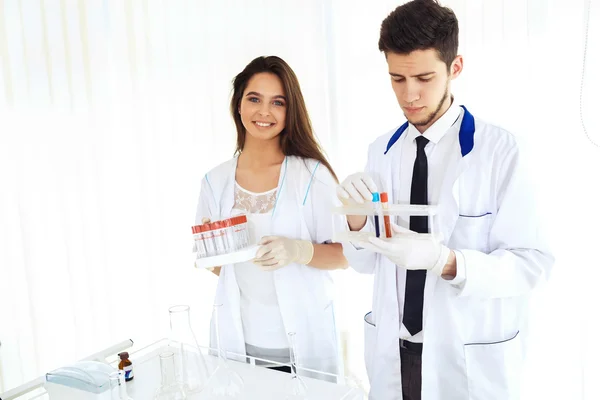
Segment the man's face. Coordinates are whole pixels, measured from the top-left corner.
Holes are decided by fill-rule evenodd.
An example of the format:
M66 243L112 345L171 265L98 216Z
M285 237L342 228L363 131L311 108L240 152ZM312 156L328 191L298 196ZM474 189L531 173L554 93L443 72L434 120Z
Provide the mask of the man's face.
M407 120L423 132L433 124L447 109L450 104L450 82L459 75L462 70L462 56L457 56L453 62L449 73L445 63L440 59L435 49L413 51L408 54L387 53L386 57L393 90Z

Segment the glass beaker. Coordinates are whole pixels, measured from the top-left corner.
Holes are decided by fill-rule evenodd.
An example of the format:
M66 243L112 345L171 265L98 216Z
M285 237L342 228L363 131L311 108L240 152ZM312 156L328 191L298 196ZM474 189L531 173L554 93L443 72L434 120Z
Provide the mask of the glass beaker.
M219 310L222 304L215 304L213 307L213 318L215 329L215 333L217 349L217 366L213 373L207 386L207 390L213 397L210 398L234 398L241 393L244 385L244 382L240 375L231 368L228 364L226 353L221 347L219 325Z
M203 389L209 377L208 368L190 324L189 306L184 305L169 307L170 325L171 330L168 347L174 352L176 380L181 383L186 394L200 393Z
M305 383L301 377L297 373L297 353L295 332L288 332L288 339L290 347L291 378L287 392L286 400L304 400L308 399L308 389Z
M177 382L175 370L175 358L174 353L169 351L170 352L164 352L160 354L161 385L155 394L154 400L181 400L186 399L186 395L181 383Z
M127 392L125 378L125 371L119 370L114 372L110 373L109 377L111 396L111 400L133 400L128 394Z

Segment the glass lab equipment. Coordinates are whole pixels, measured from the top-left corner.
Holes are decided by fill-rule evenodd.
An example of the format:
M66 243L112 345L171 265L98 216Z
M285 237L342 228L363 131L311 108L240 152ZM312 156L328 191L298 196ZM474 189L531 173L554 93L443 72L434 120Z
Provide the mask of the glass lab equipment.
M186 394L191 394L200 393L203 389L209 377L207 365L199 346L190 324L189 306L185 305L179 305L169 308L170 324L171 329L168 346L174 354L176 379L183 387Z
M213 237L215 245L216 251L216 255L220 255L228 253L228 245L225 226L222 221L216 221L211 224L213 228Z
M304 400L308 399L308 390L306 385L302 378L297 374L297 353L295 332L288 332L288 339L290 347L291 378L287 391L286 400Z
M234 398L241 394L244 386L244 382L240 375L231 368L228 364L225 351L221 347L219 325L219 310L223 304L215 304L213 307L213 319L214 323L217 349L217 366L212 374L206 390L213 396L210 398Z
M339 400L367 400L367 393L354 379L350 378L346 378L346 385L349 389Z
M154 400L182 400L187 398L182 384L177 382L175 368L175 356L173 352L165 352L160 354L161 385L155 394Z
M259 246L251 242L247 218L244 214L230 218L200 225L193 226L192 229L194 240L194 250L196 254L195 266L198 268L212 268L216 266L232 264L248 261L253 259Z
M125 378L125 371L120 370L113 372L109 375L110 388L112 400L133 400L128 394L127 392Z

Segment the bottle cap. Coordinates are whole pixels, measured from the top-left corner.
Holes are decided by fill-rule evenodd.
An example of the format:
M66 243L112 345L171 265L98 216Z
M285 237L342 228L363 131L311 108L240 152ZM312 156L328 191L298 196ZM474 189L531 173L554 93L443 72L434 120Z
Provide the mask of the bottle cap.
M381 202L388 202L388 193L386 192L381 192L380 196Z
M119 353L118 356L119 356L121 360L127 360L129 357L129 353L127 352L121 352L123 353Z
M380 201L380 197L378 192L374 192L373 194L372 192L373 199L372 197L372 202L378 202Z

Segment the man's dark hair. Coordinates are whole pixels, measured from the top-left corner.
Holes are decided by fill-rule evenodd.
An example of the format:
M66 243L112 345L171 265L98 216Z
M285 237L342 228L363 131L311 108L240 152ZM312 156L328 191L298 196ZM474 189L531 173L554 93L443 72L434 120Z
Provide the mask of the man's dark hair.
M451 65L458 52L458 21L454 13L450 8L441 6L437 0L414 0L398 7L386 17L381 26L379 44L379 50L386 53L408 54L416 50L436 49L441 60L446 63L448 70L450 70Z

